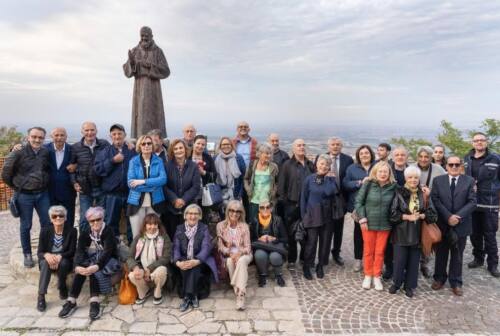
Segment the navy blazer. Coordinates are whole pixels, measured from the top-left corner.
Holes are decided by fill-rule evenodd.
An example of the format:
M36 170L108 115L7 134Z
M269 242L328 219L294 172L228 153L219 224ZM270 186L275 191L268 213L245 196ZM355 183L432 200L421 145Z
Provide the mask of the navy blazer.
M65 146L63 162L58 170L57 165L55 151L53 142L44 145L49 151L50 178L49 176L49 195L52 202L57 201L67 201L75 199L76 193L70 179L70 174L66 168L70 163L71 155L71 146L67 142Z
M460 175L457 182L454 193L454 205L455 209L454 213L451 212L452 208L452 198L450 186L449 175L447 174L435 177L432 184L431 197L433 204L438 213L438 225L442 232L444 237L449 227L448 220L451 215L455 214L461 217L460 223L454 227L458 237L466 237L472 233L472 220L471 215L476 207L476 194L474 191L474 179L466 175Z
M167 161L167 163L165 168L167 173L167 182L164 187L164 191L167 201L167 210L173 214L182 214L186 206L196 202L201 190L201 179L197 165L192 160L187 159L182 171L182 175L181 175L174 158L174 160ZM174 208L173 203L178 198L184 199L185 207L178 209Z

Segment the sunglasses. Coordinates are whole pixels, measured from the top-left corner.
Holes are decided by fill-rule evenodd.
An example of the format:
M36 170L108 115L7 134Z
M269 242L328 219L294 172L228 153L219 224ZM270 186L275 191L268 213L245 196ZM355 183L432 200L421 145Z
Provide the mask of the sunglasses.
M461 164L459 163L448 163L447 166L449 167L453 167L457 168L461 166Z
M271 209L271 206L269 205L265 206L259 206L259 209L262 210L267 210Z
M60 218L65 218L65 215L61 214L53 214L55 215L51 215L52 220L53 219Z
M89 223L97 223L103 220L103 218L101 217L99 218L97 218L88 220Z
M241 210L229 209L228 212L231 213L235 213L240 214L243 212Z
M141 146L151 146L154 144L151 142L145 142L141 143Z

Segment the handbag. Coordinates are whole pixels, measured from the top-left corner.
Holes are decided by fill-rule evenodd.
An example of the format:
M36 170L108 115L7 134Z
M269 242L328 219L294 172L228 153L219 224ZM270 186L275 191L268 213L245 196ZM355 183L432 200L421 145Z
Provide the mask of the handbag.
M119 304L124 305L129 305L134 304L137 298L137 291L136 287L132 284L128 277L128 269L125 265L124 272L124 274L122 280L120 281L120 285L118 299Z
M442 235L441 231L438 226L434 223L428 223L424 220L422 221L421 236L422 252L425 256L429 256L432 252L433 245L441 241L442 239ZM428 197L424 197L424 205L426 209L428 205Z
M216 205L222 203L223 199L222 191L220 186L218 184L212 183L207 183L202 189L202 206L209 206Z
M336 193L338 194L335 194L333 199L332 202L332 219L337 220L341 219L344 217L345 213L345 201L343 195L340 193Z
M217 248L214 248L213 253L217 268L218 277L219 281L224 281L228 280L229 276L228 272L225 258L222 253L217 250Z
M296 223L295 240L298 242L302 242L306 240L306 238L307 234L303 224L302 220L297 220Z
M269 252L277 252L281 254L282 256L286 257L288 256L288 252L287 250L281 242L273 243L275 242L270 242L266 243L258 240L251 243L252 249L257 250L255 249L260 249Z
M16 191L11 198L9 200L8 204L11 215L15 218L21 217L20 216L20 214L18 205L17 201L18 195Z

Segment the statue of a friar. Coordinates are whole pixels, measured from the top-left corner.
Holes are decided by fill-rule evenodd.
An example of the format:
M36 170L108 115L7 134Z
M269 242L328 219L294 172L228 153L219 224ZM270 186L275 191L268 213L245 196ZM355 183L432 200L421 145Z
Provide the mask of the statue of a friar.
M170 74L170 70L166 59L162 51L154 42L151 28L143 26L140 30L140 41L138 45L128 52L128 60L123 66L125 76L129 78L135 77L132 107L131 138L137 138L142 135L153 129L161 129L163 137L166 137L166 127L160 80L167 78Z

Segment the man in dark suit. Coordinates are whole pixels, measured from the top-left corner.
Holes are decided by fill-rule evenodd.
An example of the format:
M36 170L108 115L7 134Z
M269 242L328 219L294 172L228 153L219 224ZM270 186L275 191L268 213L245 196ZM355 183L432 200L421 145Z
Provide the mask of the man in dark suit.
M347 167L353 163L352 157L341 152L343 147L342 139L338 137L332 137L328 139L328 150L327 154L331 156L332 162L330 171L334 174L337 186L345 200L347 200L348 196L346 192L342 190L342 181L344 178L346 173ZM333 221L333 231L328 230L324 233L328 236L326 241L331 241L333 235L333 247L331 251L334 260L337 265L342 266L344 265L344 260L340 255L343 233L344 221L344 217ZM315 167L319 154L315 160L314 165ZM344 208L344 213L347 211Z
M463 295L462 284L462 275L463 253L465 248L467 236L472 233L472 213L476 207L476 195L474 189L474 179L466 175L459 175L462 167L462 162L460 158L456 156L450 156L447 161L447 174L438 176L434 178L431 191L431 199L438 213L438 225L442 233L442 241L437 244L435 262L434 281L432 285L432 290L437 290L441 289L448 278L452 290L455 295L459 296ZM450 254L449 275L446 272L449 254Z
M71 155L71 146L67 142L67 133L65 129L61 127L56 127L51 132L52 142L45 145L49 152L50 175L49 190L50 205L61 205L65 207L67 211L65 226L73 227L75 218L75 207L76 193L71 182L70 176L70 172L74 172L74 166L70 165Z

